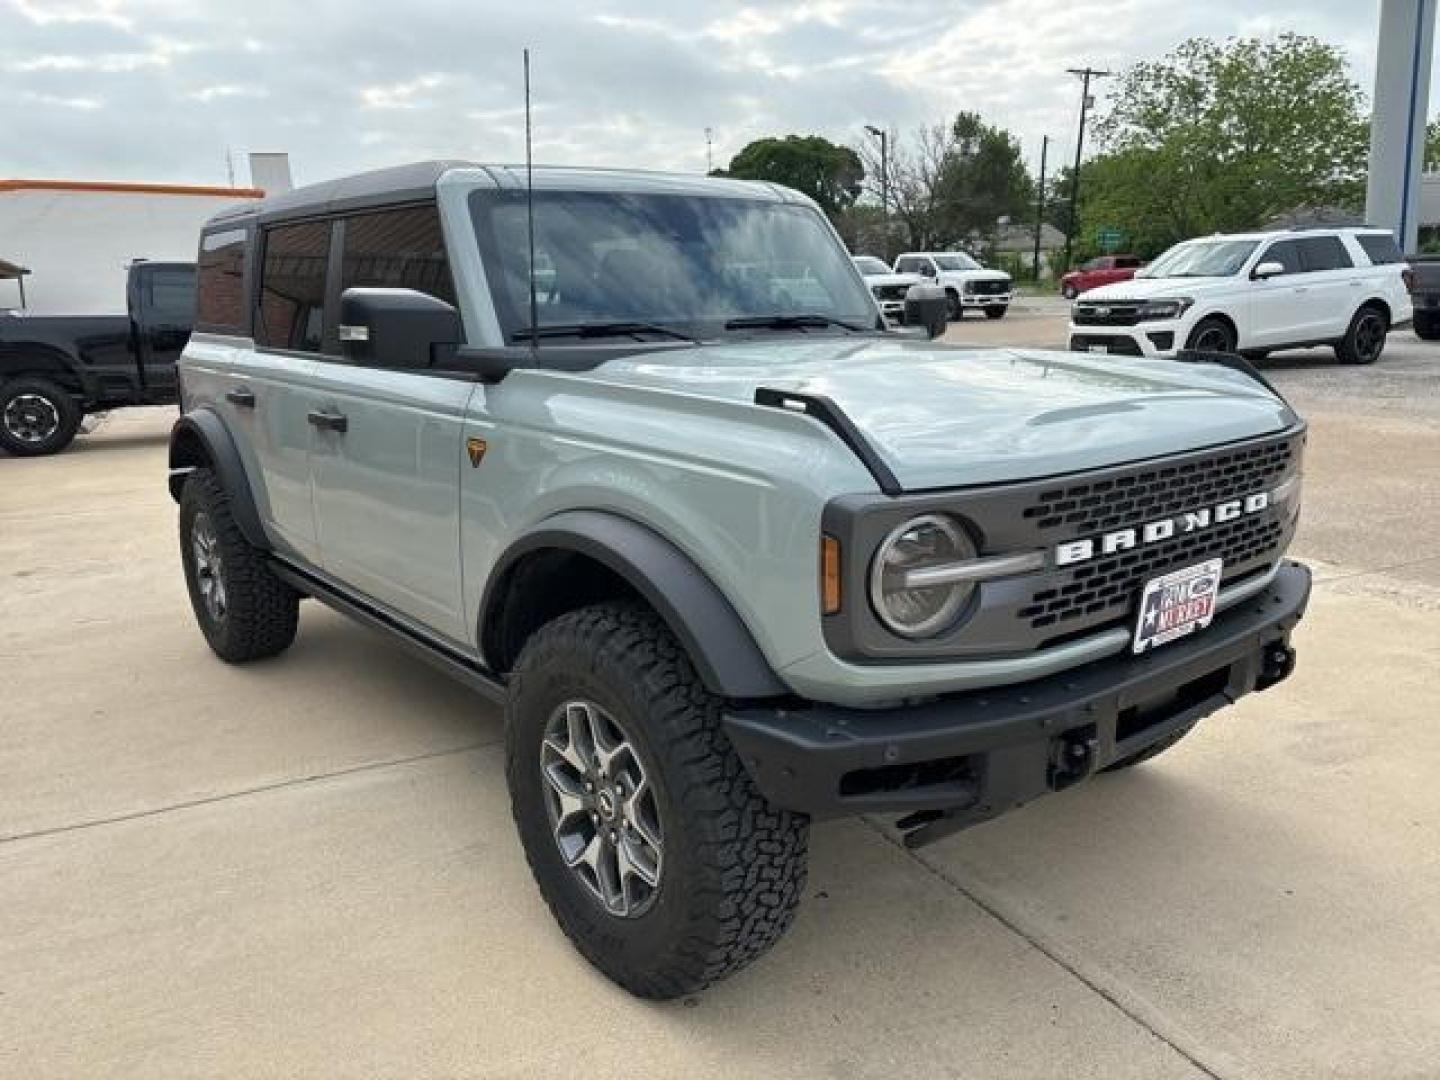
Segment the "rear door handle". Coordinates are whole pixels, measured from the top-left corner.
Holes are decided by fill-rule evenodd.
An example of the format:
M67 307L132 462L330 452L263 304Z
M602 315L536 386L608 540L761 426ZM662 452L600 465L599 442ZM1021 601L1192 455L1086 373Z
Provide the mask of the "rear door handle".
M339 433L345 433L348 427L348 418L342 414L322 411L310 411L307 415L308 423L320 430L327 430Z
M238 407L245 408L255 408L256 400L254 393L247 388L240 387L228 390L225 395L227 400Z

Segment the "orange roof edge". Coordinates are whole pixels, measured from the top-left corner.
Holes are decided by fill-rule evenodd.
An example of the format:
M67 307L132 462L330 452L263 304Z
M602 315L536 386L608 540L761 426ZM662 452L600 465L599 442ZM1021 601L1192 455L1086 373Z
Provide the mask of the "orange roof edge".
M264 197L264 190L252 187L243 188L219 186L87 181L12 179L0 179L0 193L11 191L34 190L72 191L231 197L239 199Z

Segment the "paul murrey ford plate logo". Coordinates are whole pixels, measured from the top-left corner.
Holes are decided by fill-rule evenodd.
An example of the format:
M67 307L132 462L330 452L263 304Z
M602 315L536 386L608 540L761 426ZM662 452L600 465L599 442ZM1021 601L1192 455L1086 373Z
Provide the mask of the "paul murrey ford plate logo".
M1187 635L1210 624L1214 616L1223 567L1222 559L1215 558L1199 564L1177 570L1147 582L1142 596L1132 650L1137 654Z

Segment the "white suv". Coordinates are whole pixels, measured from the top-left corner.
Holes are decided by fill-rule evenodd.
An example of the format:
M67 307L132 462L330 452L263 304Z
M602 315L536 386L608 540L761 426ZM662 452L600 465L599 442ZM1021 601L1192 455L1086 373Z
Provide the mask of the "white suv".
M1090 290L1073 305L1068 333L1071 350L1141 357L1167 356L1180 349L1242 353L1253 358L1281 349L1332 344L1341 362L1367 364L1380 357L1388 331L1411 323L1412 307L1407 285L1409 269L1389 231L1361 229L1320 229L1214 236L1182 242L1164 253L1131 280Z
M949 305L949 317L953 320L961 319L966 310L982 310L990 318L1004 317L1011 299L1011 277L1006 273L985 268L965 252L913 252L900 255L895 261L894 272L898 274L918 274L945 289Z

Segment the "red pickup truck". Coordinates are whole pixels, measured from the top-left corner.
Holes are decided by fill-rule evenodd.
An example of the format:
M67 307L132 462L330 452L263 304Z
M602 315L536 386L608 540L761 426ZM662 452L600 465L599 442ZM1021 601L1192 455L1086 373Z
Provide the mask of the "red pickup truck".
M1118 254L1093 258L1062 277L1060 283L1062 295L1067 299L1072 299L1089 290L1104 285L1130 279L1143 264L1140 258L1132 255Z

